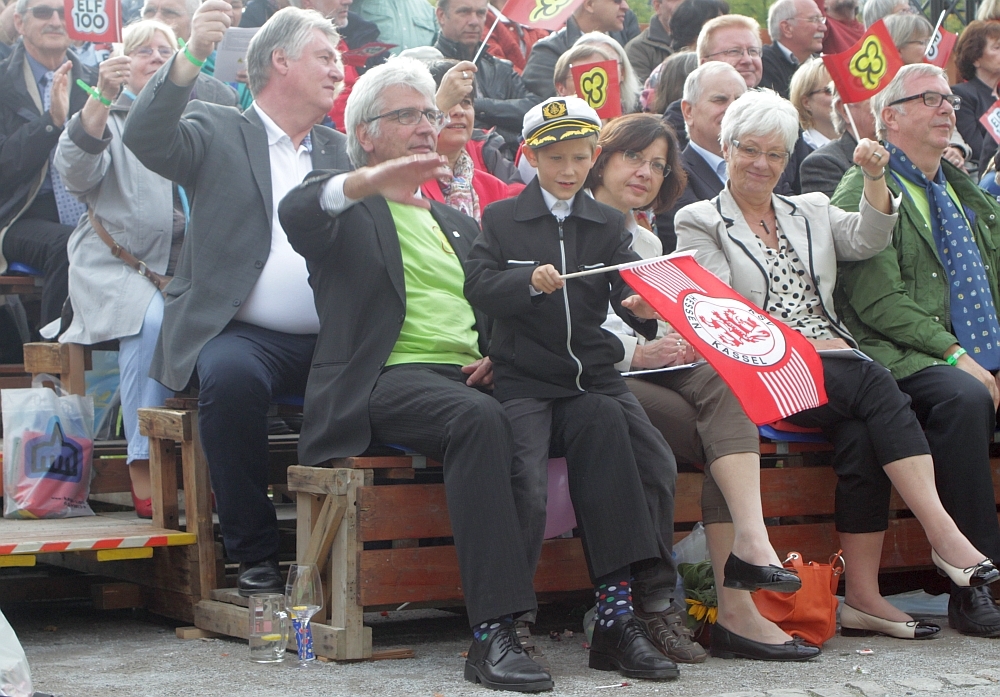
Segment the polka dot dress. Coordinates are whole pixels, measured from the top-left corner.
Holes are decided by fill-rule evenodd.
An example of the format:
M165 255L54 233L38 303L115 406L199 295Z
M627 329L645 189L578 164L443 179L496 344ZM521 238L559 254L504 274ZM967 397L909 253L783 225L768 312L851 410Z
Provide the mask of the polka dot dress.
M831 339L836 338L824 313L819 296L803 264L779 227L777 231L778 249L773 249L756 237L758 244L767 259L766 268L768 272L769 288L768 301L765 311L810 339Z

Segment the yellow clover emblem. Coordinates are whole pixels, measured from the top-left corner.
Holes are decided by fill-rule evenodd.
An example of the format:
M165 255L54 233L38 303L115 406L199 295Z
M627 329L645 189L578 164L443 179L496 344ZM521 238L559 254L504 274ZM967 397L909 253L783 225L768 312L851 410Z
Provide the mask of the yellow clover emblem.
M849 67L851 74L859 78L865 89L872 90L877 88L882 77L886 75L888 64L879 38L875 36L869 36L864 42L860 50L852 57Z
M596 67L581 75L580 86L584 97L591 108L598 110L604 106L607 100L607 89L609 78L607 73L603 67Z
M574 0L535 0L535 7L531 11L529 15L529 21L534 22L554 18Z

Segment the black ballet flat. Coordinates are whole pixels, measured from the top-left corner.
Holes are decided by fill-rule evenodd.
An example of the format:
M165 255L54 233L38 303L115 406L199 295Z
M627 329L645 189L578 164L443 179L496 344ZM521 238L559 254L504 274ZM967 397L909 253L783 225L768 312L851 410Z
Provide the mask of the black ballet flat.
M717 622L711 628L711 655L718 658L729 659L745 659L769 661L807 661L821 654L820 648L805 643L798 637L782 644L767 644L749 639L733 633Z
M738 590L753 591L762 589L785 593L793 593L801 589L801 580L796 572L775 565L757 566L748 563L731 553L725 565L725 574L724 587Z

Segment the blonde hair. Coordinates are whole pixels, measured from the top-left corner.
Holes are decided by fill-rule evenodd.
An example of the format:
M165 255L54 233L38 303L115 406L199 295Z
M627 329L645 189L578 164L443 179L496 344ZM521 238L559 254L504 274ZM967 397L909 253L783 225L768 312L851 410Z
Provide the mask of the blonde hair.
M791 79L789 89L789 100L798 112L800 124L804 131L812 128L814 124L813 117L802 102L809 97L811 92L829 85L832 80L821 58L815 57L809 59L796 70ZM816 87L817 83L821 87Z
M162 33L172 48L176 51L178 44L174 31L167 25L157 20L141 20L125 26L123 33L123 43L116 46L115 55L129 55L134 51L149 42L157 32Z
M730 28L739 28L744 29L752 33L758 46L761 47L760 26L756 20L748 16L733 14L725 14L708 21L702 28L696 43L696 50L700 60L704 61L708 58L709 52L708 44L711 40L711 36L718 30Z

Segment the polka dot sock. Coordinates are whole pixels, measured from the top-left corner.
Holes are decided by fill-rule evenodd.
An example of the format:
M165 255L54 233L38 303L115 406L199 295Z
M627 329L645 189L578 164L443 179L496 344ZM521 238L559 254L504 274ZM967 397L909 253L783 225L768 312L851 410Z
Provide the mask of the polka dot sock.
M495 632L503 626L508 626L513 624L513 615L506 615L506 616L489 620L473 627L473 631L474 639L479 642L488 642Z
M627 567L619 572L598 579L598 584L595 588L595 595L597 607L597 622L599 628L611 628L621 616L633 612L629 569Z

